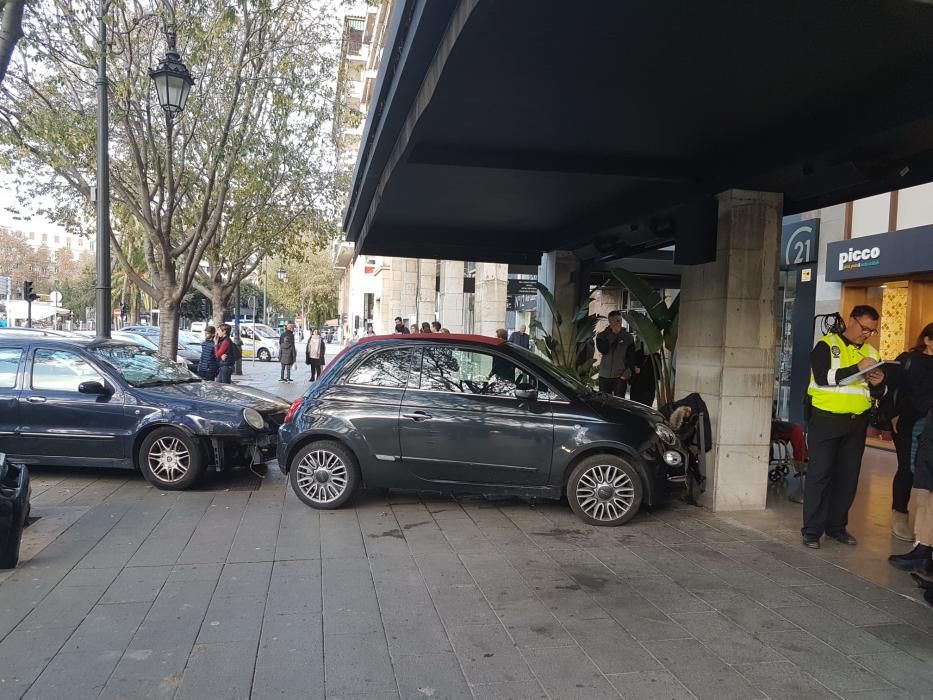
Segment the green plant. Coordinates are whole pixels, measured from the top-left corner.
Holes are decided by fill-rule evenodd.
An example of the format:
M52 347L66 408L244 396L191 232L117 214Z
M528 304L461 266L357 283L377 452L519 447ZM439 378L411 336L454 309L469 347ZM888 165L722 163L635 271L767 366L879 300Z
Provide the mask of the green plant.
M657 384L658 406L664 406L673 402L675 378L671 358L676 348L680 294L668 306L657 290L653 289L640 276L621 268L612 271L615 279L626 288L634 299L644 307L645 312L628 310L622 314L632 330L642 341L652 360Z
M568 324L559 310L553 294L542 283L536 283L537 288L549 309L553 320L551 333L547 331L537 318L531 324L531 330L540 332L541 337L535 337L535 347L556 366L589 385L593 382L594 366L592 348L595 325L599 316L588 312L592 299L588 298L576 309Z

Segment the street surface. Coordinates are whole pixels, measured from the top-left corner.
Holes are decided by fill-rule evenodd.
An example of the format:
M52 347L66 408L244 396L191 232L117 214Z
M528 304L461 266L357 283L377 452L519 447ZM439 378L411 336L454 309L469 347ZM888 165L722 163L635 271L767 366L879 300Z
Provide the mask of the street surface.
M489 698L795 698L927 698L933 685L933 611L899 593L869 582L834 564L847 554L831 544L814 553L797 545L793 519L750 528L740 516L724 517L683 505L654 509L621 528L592 528L579 523L566 504L367 493L343 511L317 512L299 503L279 471L208 478L195 492L159 492L133 473L36 469L32 515L41 518L25 533L23 565L11 572L0 572L0 698ZM278 384L278 365L244 363L245 381L293 399L307 388L307 370L300 364L298 382Z

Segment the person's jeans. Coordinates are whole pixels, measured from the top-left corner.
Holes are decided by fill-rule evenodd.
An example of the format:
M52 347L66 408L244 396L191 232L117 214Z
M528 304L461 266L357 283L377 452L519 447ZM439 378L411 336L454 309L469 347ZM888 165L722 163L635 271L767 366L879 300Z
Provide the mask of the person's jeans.
M221 365L216 378L216 382L224 384L230 384L233 371L234 367L231 365Z
M312 358L310 366L311 374L310 380L313 381L320 377L322 369L322 363L321 359L317 358Z
M281 367L280 379L283 379L287 381L291 381L291 372L292 364L282 364Z
M892 489L893 493L892 504L892 509L901 513L907 513L913 484L913 473L911 466L912 433L914 422L900 419L894 436L897 458L897 470L893 479Z
M612 378L599 376L598 383L599 391L612 395L624 398L626 394L627 386L626 380L619 378Z

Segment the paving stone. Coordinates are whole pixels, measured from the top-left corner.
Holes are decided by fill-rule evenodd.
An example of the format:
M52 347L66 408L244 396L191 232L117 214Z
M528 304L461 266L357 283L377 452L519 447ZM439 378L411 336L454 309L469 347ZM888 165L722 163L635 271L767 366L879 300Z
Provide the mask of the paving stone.
M636 592L627 587L611 591L605 591L594 597L601 607L630 634L638 641L689 638L688 632Z
M290 613L292 614L266 616L263 622L262 634L258 652L252 689L253 697L260 698L282 697L287 698L303 697L322 698L324 694L324 655L323 636L320 617L313 614Z
M214 595L220 597L228 596L265 598L269 589L269 583L273 566L271 562L260 562L256 563L229 563L225 564L220 575Z
M915 657L904 652L895 652L891 653L865 655L852 657L854 661L863 666L895 686L909 693L918 698L930 696L930 690L933 686L933 668L928 664L918 663Z
M320 516L321 558L366 558L366 552L360 527L355 511L351 510L321 511Z
M889 625L866 627L862 628L864 633L868 633L885 642L887 648L875 650L876 651L892 651L891 647L906 652L927 663L933 663L933 637L910 625L904 624Z
M111 567L91 569L77 568L71 570L61 581L57 586L62 587L75 586L82 587L92 586L106 590L113 582L121 572L125 570L120 567Z
M835 588L827 585L798 587L795 590L812 602L827 609L843 618L851 624L859 626L868 625L879 625L899 622L894 616Z
M266 601L266 614L299 613L316 613L320 615L322 607L321 572L321 562L317 560L292 560L275 562L270 581Z
M665 613L689 613L707 611L711 609L709 605L689 592L666 576L652 576L633 579L628 582L631 587Z
M467 569L456 554L438 553L440 554L422 554L415 557L418 566L427 585L432 588L460 585L468 585L476 583Z
M114 651L123 652L134 636L150 607L150 603L117 603L119 604L97 605L91 610L63 648L62 652Z
M100 600L101 604L120 603L137 603L154 601L172 570L172 566L161 566L157 567L127 567L122 570Z
M403 607L392 610L392 615L382 617L389 648L394 658L400 655L424 655L434 653L452 651L446 630L435 609L431 605L412 608Z
M468 681L472 684L478 684L530 680L532 676L523 658L499 623L492 625L459 626L449 628L448 632L456 654L460 660Z
M574 640L567 631L547 608L544 604L532 598L506 606L497 611L497 615L517 646L530 648L567 646L573 644Z
M264 598L233 597L229 596L219 597L214 596L212 599L204 617L196 642L201 645L234 642L258 642L263 616Z
M714 596L712 599L706 598L717 610L736 624L753 635L757 635L762 632L796 630L798 626L780 614L737 592L733 594L718 600ZM699 597L705 597L701 592Z
M471 686L474 699L479 700L547 700L548 697L541 685L535 680L524 681L504 682Z
M12 697L19 698L43 671L46 666L59 651L71 634L71 629L66 627L50 627L35 631L15 631L6 636L0 643L0 697Z
M232 492L215 496L197 525L185 547L175 563L184 564L225 562L228 553L250 494Z
M625 700L695 700L696 696L692 693L672 674L666 670L634 672L608 676L608 679Z
M810 700L832 699L839 697L823 686L811 676L791 662L776 662L745 664L737 664L734 668L746 678L757 688L764 692L772 700L799 700L803 698Z
M129 649L124 653L107 682L100 696L101 700L124 700L128 698L152 700L172 699L181 681L191 648L185 647L165 649Z
M174 564L179 558L208 507L213 499L213 494L200 492L186 492L180 494L171 511L171 516L161 520L129 560L128 566L150 566Z
M35 631L48 627L68 627L75 629L98 601L103 592L103 586L73 586L57 588L48 594L17 627L17 630Z
M758 549L749 543L741 542L727 542L709 546L749 568L763 574L775 582L784 586L813 585L819 583L819 580L795 567L777 559L771 555Z
M579 619L566 621L564 625L577 643L595 663L603 674L618 674L660 668L659 663L629 634L613 619L602 619L586 620Z
M881 636L870 633L870 629L855 627L836 615L819 606L810 605L806 606L780 608L781 614L808 632L847 655L879 653L895 651L895 648L883 641ZM933 639L927 638L929 643L933 643ZM918 630L917 635L923 635Z
M700 699L721 700L732 698L745 700L764 696L750 685L747 680L705 648L697 640L679 640L651 641L645 643L646 648L690 690Z
M448 625L467 625L492 623L496 621L496 614L489 605L479 588L473 584L435 587L431 592L435 607L442 620Z
M611 684L580 648L574 646L559 648L540 648L524 650L523 654L538 680L552 697L592 698L599 699L617 697L617 693Z
M444 653L418 656L402 656L394 658L395 673L397 677L400 695L405 698L442 698L472 700L473 696L456 656L452 653Z
M678 614L671 615L677 622L711 651L728 664L749 663L781 660L781 656L772 649L762 643L717 612Z
M189 581L167 582L134 636L130 646L138 648L169 648L176 645L192 647L199 633L214 590L214 581Z
M31 687L24 697L29 700L59 700L64 697L73 700L98 698L121 656L121 652L113 651L90 650L73 653L60 653L56 655Z
M186 564L173 566L172 570L167 579L167 583L172 583L190 581L208 581L214 583L218 580L223 567L222 563L208 563L206 564Z
M325 691L328 697L339 697L387 692L397 692L397 685L389 656L384 633L375 634L347 634L324 638Z
M228 642L224 643L202 644L194 645L175 697L179 700L235 700L249 698L257 652L257 644L253 642Z
M883 680L855 661L850 659L805 631L789 631L762 633L760 638L829 689L841 693L858 690L882 689L888 686Z

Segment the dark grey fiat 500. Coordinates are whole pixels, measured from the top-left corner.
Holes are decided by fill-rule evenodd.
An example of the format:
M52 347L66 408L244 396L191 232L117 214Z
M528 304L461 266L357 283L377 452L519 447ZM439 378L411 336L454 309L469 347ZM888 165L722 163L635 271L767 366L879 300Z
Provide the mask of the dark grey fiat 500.
M595 392L532 353L503 341L475 335L369 337L342 352L313 387L292 405L279 432L278 461L300 499L314 508L333 509L344 505L362 485L436 492L503 494L560 499L565 494L576 515L593 525L620 525L632 518L643 504L658 504L683 487L685 452L661 415L648 407Z

